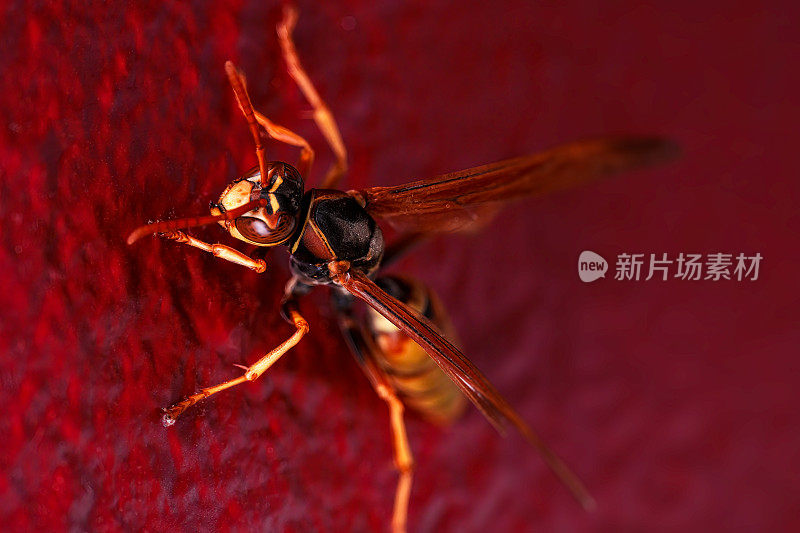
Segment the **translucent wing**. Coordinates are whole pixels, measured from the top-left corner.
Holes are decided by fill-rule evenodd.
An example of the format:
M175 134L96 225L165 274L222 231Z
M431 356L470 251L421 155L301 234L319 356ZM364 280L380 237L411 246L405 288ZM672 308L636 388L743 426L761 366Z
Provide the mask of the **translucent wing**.
M371 216L385 220L397 230L408 232L441 232L473 229L477 224L488 221L502 203L525 197L538 195L579 185L606 175L666 161L676 156L679 150L673 142L657 137L610 137L575 142L559 146L541 153L503 161L393 187L373 187L353 192L361 198Z
M438 365L497 429L501 432L508 422L518 429L522 434L539 452L549 467L571 491L585 508L592 508L595 503L579 479L524 421L520 416L503 398L488 380L459 350L443 337L429 320L381 289L362 273L352 270L347 274L340 276L339 281L345 289L365 302L419 344Z

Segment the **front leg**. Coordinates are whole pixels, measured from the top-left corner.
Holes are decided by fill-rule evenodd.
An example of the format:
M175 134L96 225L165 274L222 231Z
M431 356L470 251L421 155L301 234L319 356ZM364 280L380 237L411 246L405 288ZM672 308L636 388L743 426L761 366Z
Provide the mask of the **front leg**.
M163 237L192 246L210 253L217 257L249 268L259 273L263 273L266 269L266 262L261 259L254 259L228 246L220 244L210 244L203 241L181 231L174 231L162 234Z
M295 333L285 341L257 361L249 367L245 368L245 373L241 376L215 386L205 388L164 410L162 421L165 427L173 425L178 417L188 408L200 401L216 393L247 381L254 381L259 377L286 352L297 344L300 340L309 330L308 324L298 311L296 301L289 296L282 306L282 314L296 329Z

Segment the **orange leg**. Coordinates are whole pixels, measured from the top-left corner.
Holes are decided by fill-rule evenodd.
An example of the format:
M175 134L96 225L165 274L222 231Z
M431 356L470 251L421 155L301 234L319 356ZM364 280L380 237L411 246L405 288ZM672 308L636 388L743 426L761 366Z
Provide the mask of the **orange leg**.
M284 58L290 75L313 108L313 118L332 150L336 159L328 171L322 183L320 188L334 188L342 178L347 169L347 153L334 117L320 96L301 64L292 39L292 33L298 17L297 10L292 6L285 6L284 11L284 17L277 27L277 31Z
M254 259L228 246L219 244L210 244L185 233L181 231L174 231L162 234L163 237L192 246L210 253L217 257L249 268L259 273L263 273L266 269L266 261L259 259Z
M300 161L298 165L298 170L303 178L307 178L314 160L314 152L307 141L302 137L286 128L270 121L266 116L255 110L255 116L258 122L267 132L270 137L278 141L301 148Z
M186 398L180 402L164 410L162 421L165 427L172 425L180 414L199 401L221 391L247 381L254 381L259 377L286 352L297 344L309 329L307 322L298 312L294 303L290 301L285 304L285 312L297 330L291 337L246 369L244 375L212 387L204 388L197 393Z
M395 465L399 473L399 477L395 497L392 522L392 533L404 533L406 529L409 499L413 476L414 462L407 436L403 415L404 411L404 405L385 376L370 359L362 361L362 367L378 395L387 403L390 411L390 420L393 437Z

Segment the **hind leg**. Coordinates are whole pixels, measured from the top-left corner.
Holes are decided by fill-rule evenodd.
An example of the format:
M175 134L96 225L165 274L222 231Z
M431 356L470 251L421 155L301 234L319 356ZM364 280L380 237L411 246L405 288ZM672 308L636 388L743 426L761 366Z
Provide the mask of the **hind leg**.
M348 311L340 308L339 313L340 327L353 353L379 397L387 403L390 413L390 423L394 452L394 462L399 474L395 495L392 520L392 533L402 533L406 531L409 500L413 477L414 462L407 436L404 420L404 405L397 395L384 372L379 369L370 355L371 349L364 335L360 326Z
M395 466L399 474L394 503L392 523L392 528L395 533L406 532L408 506L413 476L414 462L407 436L403 415L404 411L404 406L389 383L385 375L369 360L364 369L376 392L388 405L390 412L390 421L393 438Z

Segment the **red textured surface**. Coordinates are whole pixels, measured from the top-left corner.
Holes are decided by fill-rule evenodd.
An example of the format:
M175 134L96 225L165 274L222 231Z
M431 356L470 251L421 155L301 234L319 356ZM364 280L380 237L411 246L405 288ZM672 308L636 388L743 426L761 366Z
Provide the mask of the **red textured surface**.
M797 292L797 142L800 35L796 3L742 3L736 7L689 2L540 5L521 0L496 8L452 1L410 6L352 0L335 6L303 4L296 39L304 61L338 118L352 158L351 186L391 184L517 155L577 137L612 132L660 132L681 140L686 155L678 165L515 206L479 236L437 240L401 265L434 285L451 309L467 353L582 476L600 503L596 514L583 513L520 437L500 439L474 409L452 429L440 430L410 416L409 431L419 467L412 495L410 526L416 531L790 530L797 527L799 455ZM280 530L381 530L388 523L395 483L386 413L340 341L323 293L302 302L312 333L262 379L204 402L168 430L160 427L158 410L197 388L236 376L237 368L290 333L275 307L288 273L284 251L271 254L268 273L261 276L174 243L150 239L126 248L125 234L148 219L204 213L228 181L255 162L248 134L225 79L221 64L230 57L247 72L255 107L311 139L319 154L318 173L331 160L280 60L274 30L280 7L242 0L225 5L111 2L90 10L50 4L5 3L0 16L2 125L0 129L0 212L4 224L0 260L4 303L0 328L0 434L0 521L6 530L214 530L226 526ZM765 258L760 279L755 282L580 282L575 272L576 255L586 248L611 257L620 252L760 252ZM226 238L216 227L197 232L210 241ZM294 158L294 151L273 148L274 157Z

